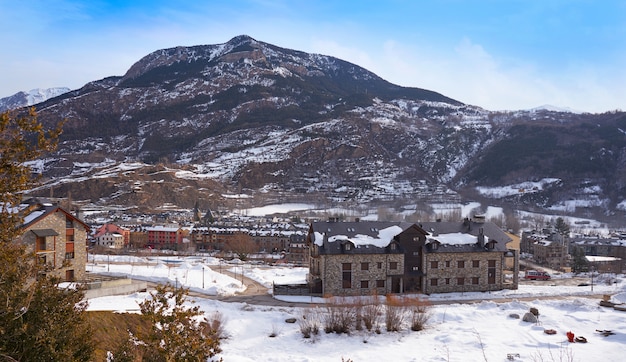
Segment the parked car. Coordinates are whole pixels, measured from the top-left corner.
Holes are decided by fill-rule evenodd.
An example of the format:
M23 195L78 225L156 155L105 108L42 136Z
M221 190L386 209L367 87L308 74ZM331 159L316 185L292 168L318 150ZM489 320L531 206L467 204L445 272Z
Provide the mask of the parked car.
M532 280L547 280L551 279L551 277L547 272L541 271L531 270L527 270L525 273L525 279Z

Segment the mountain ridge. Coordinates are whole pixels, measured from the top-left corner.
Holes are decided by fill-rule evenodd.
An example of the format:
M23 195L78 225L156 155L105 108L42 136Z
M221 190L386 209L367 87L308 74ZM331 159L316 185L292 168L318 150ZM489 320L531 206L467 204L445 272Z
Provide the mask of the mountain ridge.
M27 92L21 91L9 96L0 99L0 112L13 109L29 106L43 102L47 100L61 95L70 91L70 89L66 87L55 87L53 88L35 88Z
M475 190L480 186L497 186L554 177L564 180L558 186L532 194L523 193L495 201L529 209L546 209L580 196L579 190L597 185L597 205L582 211L613 215L623 212L616 206L626 199L626 175L621 170L626 161L625 113L579 114L546 110L495 112L462 103L433 91L394 85L361 67L333 57L281 48L242 35L222 44L162 49L148 54L130 67L126 74L96 81L37 105L41 121L49 125L67 118L59 149L42 167L44 176L69 180L60 187L77 197L107 204L107 195L72 191L72 178L82 172L82 164L137 162L149 165L165 165L168 169L221 184L225 193L245 190L261 198L314 198L323 202L357 204L417 202L439 198L443 201L485 197ZM132 176L116 191L120 194L133 189ZM196 197L209 198L210 192ZM210 202L223 202L218 196Z

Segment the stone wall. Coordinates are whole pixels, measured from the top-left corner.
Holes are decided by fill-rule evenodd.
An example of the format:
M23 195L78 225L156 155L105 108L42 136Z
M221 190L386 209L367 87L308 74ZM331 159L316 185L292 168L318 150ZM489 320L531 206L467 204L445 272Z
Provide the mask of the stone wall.
M503 268L504 254L497 252L487 252L463 253L447 253L441 252L427 253L424 267L427 272L423 279L423 291L427 294L436 293L482 291L499 290L503 289ZM494 283L489 283L489 269L488 264L490 260L495 262L493 279ZM460 268L458 264L459 260L464 262L464 267ZM433 262L437 262L437 267L433 269ZM463 278L463 284L459 283L459 278ZM476 260L479 266L473 265ZM436 279L436 285L433 284L433 279Z
M66 222L66 214L62 211L58 210L47 215L27 228L22 235L21 241L28 246L28 250L34 253L36 245L36 236L31 230L53 229L58 235L46 237L46 251L39 253L46 256L46 262L54 268L48 274L66 280L66 271L73 271L75 281L85 280L86 273L87 253L86 248L87 232L84 225L74 220L72 225L74 230L74 259L65 259L67 235Z
M384 295L392 292L392 281L393 277L401 277L404 272L404 255L399 253L391 254L350 254L324 255L320 257L320 275L323 282L323 294L340 296L347 295ZM344 288L343 283L343 263L349 263L351 267L351 288ZM384 280L384 286L377 288L377 281ZM362 263L367 263L367 270L362 270ZM390 269L392 263L396 263L396 269ZM367 287L361 284L367 280Z

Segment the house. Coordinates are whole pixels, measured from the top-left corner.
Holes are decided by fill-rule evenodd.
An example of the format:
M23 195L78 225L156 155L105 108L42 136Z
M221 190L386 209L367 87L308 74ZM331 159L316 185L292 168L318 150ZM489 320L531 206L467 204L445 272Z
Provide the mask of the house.
M176 225L170 226L158 225L156 226L145 228L147 235L147 246L154 249L184 250L189 244L189 238L188 240L189 230Z
M23 216L23 223L20 227L21 233L17 242L27 245L27 249L35 254L37 263L41 263L45 274L57 277L65 281L85 280L86 274L87 250L87 235L90 230L89 226L66 210L46 200L38 199L29 199L19 206Z
M314 293L337 295L362 295L400 293L431 293L499 290L507 288L517 289L518 253L505 247L511 240L505 233L492 223L480 219L457 222L408 223L404 222L374 222L366 221L342 222L332 219L326 222L315 222L311 224L307 238L309 253L309 283ZM507 271L506 263L510 258L514 267Z
M535 231L527 232L523 232L520 246L522 252L532 254L535 262L538 264L543 265L556 270L563 270L568 267L570 263L570 259L568 251L569 248L568 243L562 235L551 229L545 229L540 232Z
M98 246L113 249L122 249L124 246L124 236L120 234L116 233L106 232L95 237L95 242L96 246Z
M105 234L111 234L109 235L117 234L122 236L122 247L128 247L130 243L130 238L131 232L130 230L116 225L111 223L107 223L96 229L96 231L94 235L94 239L98 240L98 238Z
M626 271L626 238L616 237L607 238L593 237L575 237L577 238L572 238L571 243L572 248L581 248L586 256L607 257L612 257L611 267L614 272L621 272ZM601 265L606 263L597 263Z

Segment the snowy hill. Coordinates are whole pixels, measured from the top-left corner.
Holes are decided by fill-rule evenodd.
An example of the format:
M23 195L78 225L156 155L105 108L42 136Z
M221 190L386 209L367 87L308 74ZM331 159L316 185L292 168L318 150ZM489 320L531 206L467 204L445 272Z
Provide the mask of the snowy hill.
M38 170L48 177L48 186L39 191L48 196L53 184L56 195L71 194L77 200L99 200L104 203L167 203L190 208L196 200L226 206L226 200L209 198L220 193L215 185L234 193L245 192L270 200L354 204L457 202L462 198L482 197L475 187L495 187L551 179L561 180L533 193L523 192L497 198L497 202L517 207L548 209L565 201L591 197L595 201L575 205L593 205L584 211L612 216L624 212L615 207L626 199L626 174L621 172L626 164L626 114L618 112L600 114L542 111L493 112L457 101L434 91L393 85L362 67L333 57L283 48L242 35L222 44L160 49L138 60L123 76L111 76L39 104L40 117L49 127L66 118L59 150L41 162ZM130 172L110 172L106 178L96 177L99 173L124 167L124 163L144 164L147 168ZM159 197L142 197L139 188ZM151 173L156 168L170 175L161 179L162 173Z
M50 88L44 89L38 88L25 92L21 91L8 97L0 98L0 112L5 110L14 109L37 104L71 91L70 89L65 87L57 87L55 88Z

